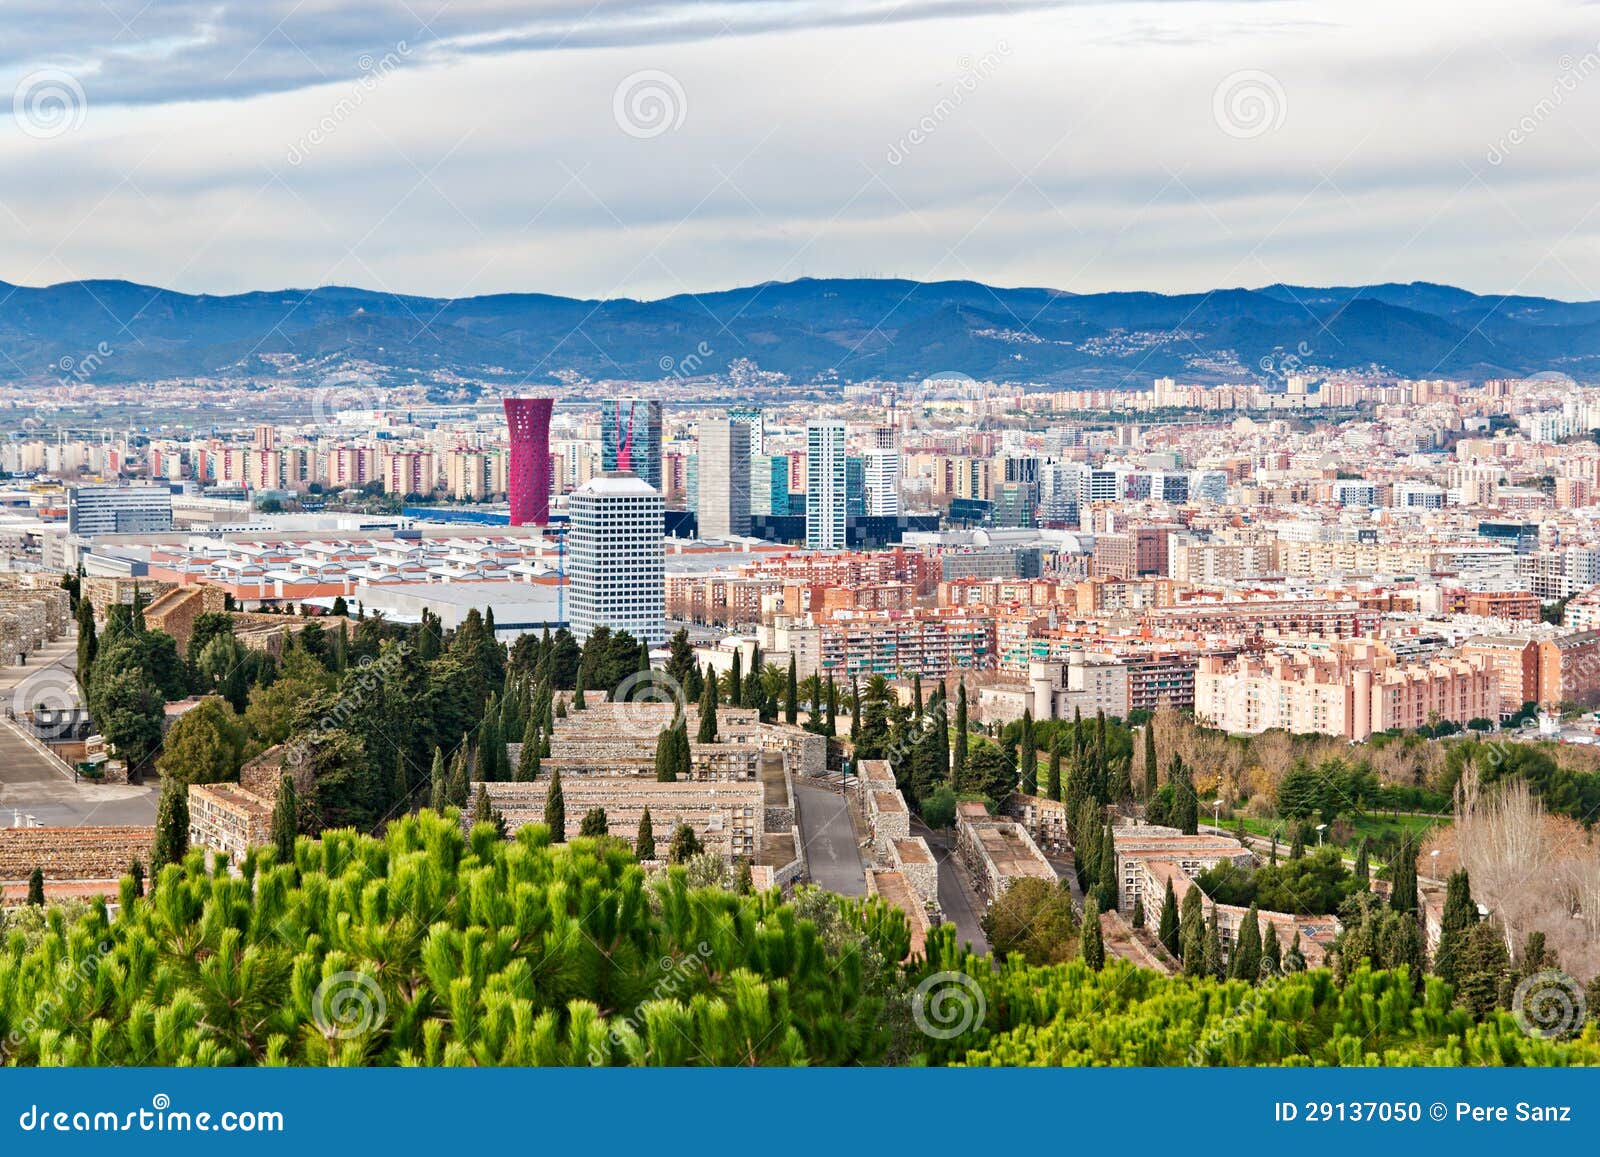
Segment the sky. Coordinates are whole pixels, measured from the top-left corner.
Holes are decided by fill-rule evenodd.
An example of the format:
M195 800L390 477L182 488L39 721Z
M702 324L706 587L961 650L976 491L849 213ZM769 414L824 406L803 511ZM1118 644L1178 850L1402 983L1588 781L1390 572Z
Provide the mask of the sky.
M1480 291L1600 300L1600 26L1596 4L1559 0L1269 0L1147 3L950 0L520 0L0 0L0 280L33 286L84 278L122 278L200 294L337 284L441 298L509 292L646 298L806 276L890 276L1044 286L1080 292L1429 280Z

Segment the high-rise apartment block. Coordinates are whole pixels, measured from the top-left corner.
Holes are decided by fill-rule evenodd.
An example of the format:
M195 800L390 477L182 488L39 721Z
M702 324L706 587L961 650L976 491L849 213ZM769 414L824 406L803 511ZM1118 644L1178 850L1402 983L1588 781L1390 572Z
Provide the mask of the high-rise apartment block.
M846 544L846 510L847 498L846 431L844 423L832 421L812 421L807 424L806 495L806 546L811 549L843 549Z
M660 401L643 399L608 399L601 402L601 465L604 472L630 471L659 491L663 489L662 462L662 407Z
M569 625L575 636L582 641L598 626L626 632L655 646L665 642L665 597L664 500L660 492L630 472L608 472L588 482L570 495L569 563L570 600Z
M749 535L750 529L751 501L751 480L750 427L744 423L725 418L702 421L699 427L697 519L700 536L707 539Z

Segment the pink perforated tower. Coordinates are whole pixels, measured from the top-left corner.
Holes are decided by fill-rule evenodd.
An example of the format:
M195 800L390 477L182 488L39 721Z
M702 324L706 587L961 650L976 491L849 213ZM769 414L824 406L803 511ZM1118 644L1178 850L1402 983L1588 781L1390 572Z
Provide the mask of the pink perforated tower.
M505 398L504 407L510 438L510 453L508 491L511 525L547 525L549 521L549 496L551 481L551 462L549 444L549 429L553 405L552 398Z

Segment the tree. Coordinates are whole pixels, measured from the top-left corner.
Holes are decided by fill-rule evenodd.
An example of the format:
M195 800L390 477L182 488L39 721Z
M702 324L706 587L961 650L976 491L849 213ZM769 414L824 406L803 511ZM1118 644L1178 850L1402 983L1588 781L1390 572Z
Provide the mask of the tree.
M442 749L435 746L430 776L431 791L430 798L430 806L437 812L442 813L447 805L448 777Z
M635 858L640 861L654 860L656 852L655 841L653 834L653 825L650 811L647 806L642 813L638 827L635 843Z
M1207 933L1200 888L1191 886L1183 899L1180 917L1180 937L1184 975L1197 977L1205 974L1205 958Z
M1456 1002L1480 1020L1491 1014L1498 1004L1503 981L1511 968L1502 930L1490 921L1480 921L1467 930L1463 938L1464 942L1454 953L1453 969L1456 976Z
M749 861L741 858L736 865L732 890L739 895L749 895L754 891L753 874Z
M1392 885L1390 904L1394 911L1414 917L1418 910L1417 874L1416 861L1418 850L1413 835L1408 832L1401 835L1399 847L1390 864Z
M673 782L677 781L676 766L676 724L662 730L658 735L655 754L655 762L656 778L658 782Z
M164 703L160 689L137 668L101 672L109 646L102 648L90 694L90 709L97 726L118 757L125 761L131 771L137 774L152 764L161 745Z
M1173 824L1185 834L1194 835L1198 833L1198 798L1192 776L1179 757L1175 754L1168 774L1169 782L1173 783L1175 790Z
M1143 758L1144 790L1145 801L1154 798L1158 785L1158 767L1154 733L1155 727L1153 719L1144 726Z
M1219 979L1226 978L1227 970L1220 938L1220 915L1214 910L1207 926L1204 953L1204 974Z
M1282 957L1280 944L1275 924L1268 920L1262 943L1261 962L1260 971L1263 976L1276 976L1282 972Z
M1017 881L989 907L981 919L981 926L997 957L1003 961L1019 956L1030 965L1048 965L1067 961L1077 956L1076 927L1070 893L1062 886L1042 879L1024 878Z
M44 877L41 867L35 866L30 873L27 886L26 905L42 908L45 904Z
M1370 861L1369 857L1370 841L1367 837L1363 837L1359 845L1353 872L1354 878L1365 888L1370 886Z
M577 678L577 685L572 698L572 709L580 711L586 710L585 686L584 671L580 668Z
M158 805L155 836L151 854L152 879L158 876L164 866L181 862L188 851L189 831L188 786L177 779L164 780Z
M1277 804L1279 813L1289 819L1302 820L1322 813L1327 792L1327 785L1323 776L1302 761L1292 766L1284 775L1277 788Z
M1136 929L1140 929L1144 927L1146 923L1146 916L1142 900L1142 896L1136 896L1130 922L1132 927Z
M1021 793L1032 796L1037 794L1037 752L1031 710L1025 708L1022 719L1020 741L1019 779Z
M552 773L546 799L544 819L550 830L553 843L564 843L566 839L564 797L561 784L560 769L556 768Z
M851 680L851 697L850 701L851 719L851 725L850 736L853 750L859 745L861 734L861 698L856 674L852 671Z
M679 688L685 700L697 700L702 692L701 679L692 644L686 628L681 628L670 637L668 647L669 653L664 669L671 682Z
M718 703L717 682L713 669L708 665L703 693L700 703L700 716L697 737L697 742L704 744L716 743L718 733L717 708Z
M1289 947L1284 954L1283 961L1283 970L1287 973L1303 972L1306 968L1306 963L1300 945L1300 933L1297 926Z
M145 893L145 870L141 861L136 857L130 861L128 872L132 882L132 894L136 897L143 897Z
M729 696L728 701L730 705L737 706L741 704L743 692L742 665L742 654L736 649L733 654L728 681Z
M229 705L218 696L207 696L188 710L172 725L165 738L162 754L155 763L163 778L171 777L186 783L212 783L236 780L243 760L244 736L242 726Z
M271 819L271 831L277 862L285 864L293 863L295 846L299 825L297 794L292 776L284 775L281 780Z
M785 722L791 726L796 725L798 717L798 704L799 700L796 657L791 649L785 687L785 697L784 706Z
M674 831L669 850L669 862L675 865L682 865L703 851L701 843L692 827L686 823L680 823Z
M1102 971L1105 963L1105 952L1100 921L1100 910L1097 901L1092 897L1086 900L1081 938L1081 953L1084 963L1094 972Z
M98 643L93 607L89 600L80 598L76 609L77 631L77 662L76 669L80 685L85 686L93 669Z
M607 813L603 807L595 807L588 810L581 819L579 835L583 837L600 837L608 835L608 824Z
M1062 799L1062 780L1061 776L1062 742L1061 733L1058 728L1051 739L1045 794L1047 799L1058 800Z
M1472 931L1479 921L1477 906L1471 894L1469 874L1465 869L1459 869L1449 876L1441 918L1441 929L1434 960L1434 973L1454 988L1458 982L1458 965Z
M1263 947L1261 938L1259 910L1257 904L1252 903L1235 938L1229 962L1229 972L1232 977L1254 983L1261 976Z
M475 795L475 799L473 815L473 824L486 823L492 824L494 812L487 789L480 786Z
M1175 960L1181 959L1181 950L1179 910L1170 876L1166 883L1164 900L1158 924L1157 938Z
M540 759L541 741L538 733L530 731L524 733L524 739L519 749L515 780L519 782L532 782L537 780L540 770Z

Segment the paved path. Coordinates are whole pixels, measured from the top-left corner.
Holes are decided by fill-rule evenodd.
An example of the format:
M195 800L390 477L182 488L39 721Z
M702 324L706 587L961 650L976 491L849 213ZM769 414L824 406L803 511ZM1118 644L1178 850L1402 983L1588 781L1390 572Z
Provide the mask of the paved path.
M800 831L812 880L826 890L848 896L866 896L866 881L859 849L846 801L840 793L806 784L797 776L794 786Z
M990 947L980 923L985 907L966 881L963 870L955 862L953 850L953 834L946 832L936 832L914 817L912 821L912 834L924 838L938 863L938 899L945 920L955 925L959 942L970 945L973 951L981 955L990 952Z
M16 813L31 815L43 826L154 824L157 796L154 786L104 785L76 781L24 739L9 721L0 718L0 827L13 825ZM51 702L56 702L71 679L76 658L75 639L69 637L39 649L26 665L0 668L0 705L26 711L41 688L51 688Z

